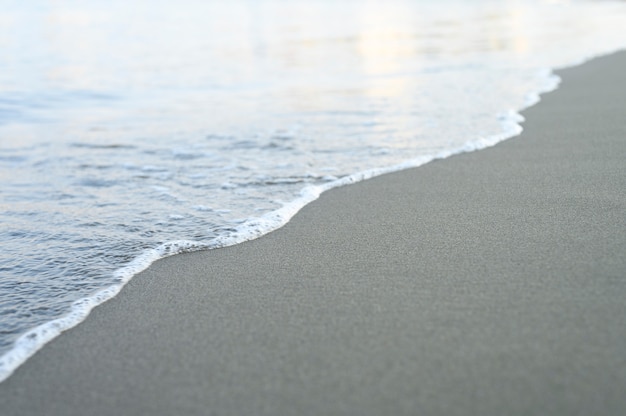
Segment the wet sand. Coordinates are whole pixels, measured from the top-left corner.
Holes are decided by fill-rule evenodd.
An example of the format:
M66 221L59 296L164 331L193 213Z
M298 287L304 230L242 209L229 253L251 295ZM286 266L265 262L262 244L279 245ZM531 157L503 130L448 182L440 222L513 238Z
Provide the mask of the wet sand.
M626 77L626 52L558 72L565 79L558 91L544 96L541 103L525 112L524 134L494 147L330 191L304 209L285 227L260 239L225 249L174 256L160 261L133 279L118 297L97 308L85 322L50 343L0 386L0 415L483 415L626 415Z

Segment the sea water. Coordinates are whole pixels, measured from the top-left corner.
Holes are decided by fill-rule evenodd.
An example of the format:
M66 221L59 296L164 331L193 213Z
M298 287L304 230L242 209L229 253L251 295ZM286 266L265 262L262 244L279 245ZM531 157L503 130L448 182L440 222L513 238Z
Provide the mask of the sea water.
M91 308L117 294L125 282L156 259L179 252L220 247L258 237L286 223L303 206L325 190L386 172L417 166L434 159L489 146L521 132L519 110L538 101L538 94L555 88L559 80L551 70L626 47L626 1L482 0L342 0L253 0L207 1L99 0L19 1L3 0L0 9L0 381L45 343L85 318Z

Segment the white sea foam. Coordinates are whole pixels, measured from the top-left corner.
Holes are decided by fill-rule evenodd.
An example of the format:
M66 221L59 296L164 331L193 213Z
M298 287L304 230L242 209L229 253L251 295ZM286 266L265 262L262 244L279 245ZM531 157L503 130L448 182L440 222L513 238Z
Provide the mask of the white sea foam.
M173 241L165 243L153 249L148 249L128 264L113 273L116 283L89 296L78 300L72 304L70 311L67 315L35 327L20 337L9 352L0 357L0 382L9 377L17 368L46 344L63 332L77 325L86 319L93 308L116 296L131 278L149 267L154 261L179 253L221 248L238 244L258 238L280 228L289 222L303 207L317 199L323 192L385 174L418 167L437 159L442 159L459 154L483 149L520 134L523 130L520 124L525 118L516 111L511 110L498 117L502 128L501 133L482 138L477 138L468 141L461 146L430 155L424 155L395 165L366 170L329 181L323 184L306 186L300 192L300 197L285 204L281 207L260 217L249 219L233 230L206 243L190 241ZM540 102L540 95L557 88L561 79L550 71L545 71L545 81L542 85L542 89L528 95L526 108Z

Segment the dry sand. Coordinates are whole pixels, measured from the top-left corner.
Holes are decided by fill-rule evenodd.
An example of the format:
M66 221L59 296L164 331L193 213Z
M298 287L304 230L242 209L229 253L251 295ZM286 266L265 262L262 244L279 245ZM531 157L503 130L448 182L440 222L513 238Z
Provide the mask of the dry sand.
M524 134L494 147L330 191L301 211L287 226L260 239L233 247L166 258L134 278L118 297L96 309L87 321L52 342L0 386L0 415L14 415L499 415L626 415L626 101L626 53L621 53L562 71L563 86L525 113Z

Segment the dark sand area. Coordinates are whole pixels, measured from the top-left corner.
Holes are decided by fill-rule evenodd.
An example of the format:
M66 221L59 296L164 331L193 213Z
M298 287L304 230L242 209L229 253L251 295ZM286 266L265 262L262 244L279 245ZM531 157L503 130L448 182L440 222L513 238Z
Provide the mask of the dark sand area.
M489 149L459 156L330 191L301 211L287 226L258 240L223 249L175 256L159 261L131 281L118 297L95 309L84 323L51 342L0 385L0 416L61 415L626 415L626 53L617 53L562 72L563 85L525 113L524 134Z

